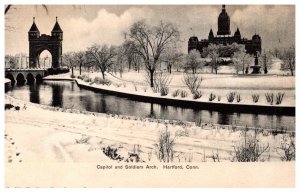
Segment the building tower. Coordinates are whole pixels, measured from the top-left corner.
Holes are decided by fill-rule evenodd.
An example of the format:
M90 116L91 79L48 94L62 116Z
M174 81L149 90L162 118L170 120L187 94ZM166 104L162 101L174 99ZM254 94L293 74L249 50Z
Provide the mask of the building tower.
M209 41L213 41L214 37L214 35L212 30L211 28L209 34L208 39Z
M218 20L218 30L217 35L229 35L231 34L230 29L230 18L227 13L225 7L225 5L222 5L222 11L219 15Z
M34 39L39 38L40 34L40 32L35 23L35 17L33 17L33 23L29 31L28 32L28 37L29 41Z
M234 38L237 43L239 43L241 40L241 34L239 28L237 28L236 32L234 34Z

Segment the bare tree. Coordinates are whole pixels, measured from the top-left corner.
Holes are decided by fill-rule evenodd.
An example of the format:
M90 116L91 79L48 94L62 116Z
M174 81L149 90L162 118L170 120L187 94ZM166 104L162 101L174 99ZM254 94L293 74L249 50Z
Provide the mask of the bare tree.
M128 56L127 55L126 50L122 44L121 46L117 47L116 52L116 54L115 59L113 65L114 63L114 68L117 72L118 69L121 78L122 78L122 74L124 70L123 63L126 61L124 60L128 60ZM130 63L132 63L132 59L129 60L131 60Z
M157 25L151 27L146 24L145 21L138 21L132 25L130 29L128 34L125 34L128 39L134 42L135 47L135 51L141 56L144 62L146 69L150 75L150 86L154 88L154 73L156 70L157 65L162 53L168 45L172 45L178 40L179 36L179 32L172 23L166 23L162 21Z
M136 53L134 42L129 40L125 40L125 41L122 45L122 46L124 49L124 54L126 58L128 65L128 70L131 70L131 68L134 58L134 56Z
M286 68L290 70L292 76L294 76L295 64L295 50L294 46L293 46L289 48L284 50L283 55L281 58L284 62L284 65L283 63L284 68Z
M63 56L62 57L64 65L69 66L67 67L71 68L71 77L74 77L74 70L73 70L76 65L77 62L75 58L75 52L70 52L63 54Z
M114 61L113 61L116 54L116 50L114 46L107 47L109 46L106 45L93 45L87 49L87 55L89 55L89 59L93 61L100 70L102 74L103 79L105 79L105 73L109 67L113 64Z
M162 61L166 63L168 71L171 75L172 72L172 66L176 63L180 62L183 55L183 54L179 52L178 48L176 46L172 46L167 48L166 48L164 52L162 54Z
M143 60L141 56L137 54L134 54L133 57L133 63L135 71L137 71L139 74L141 67L142 62L143 64Z
M8 63L9 64L9 68L13 68L11 69L17 68L18 60L17 61L17 56L7 55L5 55L5 63Z
M5 6L5 10L4 14L6 15L9 11L10 10L12 9L13 5L11 4L9 4ZM46 12L48 15L49 10L48 12L48 8L47 5L41 5L42 7ZM38 5L35 5L36 9Z
M260 54L258 60L260 65L261 64L262 64L264 69L264 73L266 74L268 73L268 69L271 68L272 62L272 54L270 52L262 51L264 52Z
M238 52L234 52L233 57L232 55L232 60L236 70L237 75L239 71L242 71L244 75L245 73L245 65L249 65L251 61L251 56L248 54L247 54L245 49L242 50Z
M84 64L86 60L86 56L85 58L86 53L82 51L78 51L80 52L76 52L75 55L75 60L78 62L79 66L79 73L81 76L82 71L82 67Z
M186 54L186 63L185 61L186 68L191 69L192 69L192 73L195 74L197 70L197 68L203 65L204 65L204 61L202 59L201 61L201 56L199 52L200 51L198 51L194 49L195 50L191 50L188 54L187 56Z
M215 71L216 75L219 67L218 60L217 62L219 55L220 57L220 54L219 50L220 46L215 44L209 44L209 46L207 48L208 55L211 59L211 63L212 71L211 70L212 74L215 69Z

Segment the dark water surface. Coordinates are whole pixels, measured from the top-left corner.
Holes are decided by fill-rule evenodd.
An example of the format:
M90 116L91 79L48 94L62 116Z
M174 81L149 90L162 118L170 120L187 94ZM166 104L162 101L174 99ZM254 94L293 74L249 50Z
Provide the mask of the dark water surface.
M56 107L69 108L104 113L128 115L142 117L149 117L163 119L173 120L196 121L209 122L221 124L232 124L252 126L257 126L273 128L287 127L290 131L295 129L295 116L266 115L260 114L236 113L220 112L214 111L168 106L158 104L141 102L136 101L111 95L103 94L79 88L75 82L65 81L44 81L41 83L35 83L31 85L13 86L10 90L6 92L9 95L22 100Z

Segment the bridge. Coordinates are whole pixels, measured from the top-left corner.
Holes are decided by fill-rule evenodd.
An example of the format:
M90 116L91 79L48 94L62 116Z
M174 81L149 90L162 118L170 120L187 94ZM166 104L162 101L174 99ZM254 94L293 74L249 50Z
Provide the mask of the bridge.
M30 69L14 69L6 68L5 71L5 78L6 78L10 79L12 84L16 83L19 84L30 83L28 84L33 83L36 81L40 81L44 78L43 77L47 76L47 70L45 69L38 69L34 68Z

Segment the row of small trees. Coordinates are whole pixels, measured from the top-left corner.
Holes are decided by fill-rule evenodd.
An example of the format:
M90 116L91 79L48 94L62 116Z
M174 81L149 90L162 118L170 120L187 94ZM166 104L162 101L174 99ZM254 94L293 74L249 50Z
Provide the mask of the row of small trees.
M90 47L84 52L71 52L64 54L63 59L65 64L69 66L72 70L72 76L74 76L73 71L74 67L79 64L80 74L81 74L81 66L92 67L101 71L104 80L105 78L105 73L108 69L113 70L117 69L122 73L123 66L122 64L126 61L130 69L133 64L137 70L142 63L149 76L150 86L154 87L154 75L157 69L158 63L164 59L170 66L175 63L177 55L174 57L172 52L167 52L167 50L171 50L179 39L179 32L173 24L161 22L158 25L152 26L147 25L145 21L139 21L130 26L129 32L125 33L125 42L119 47L114 46L100 45L96 44Z

